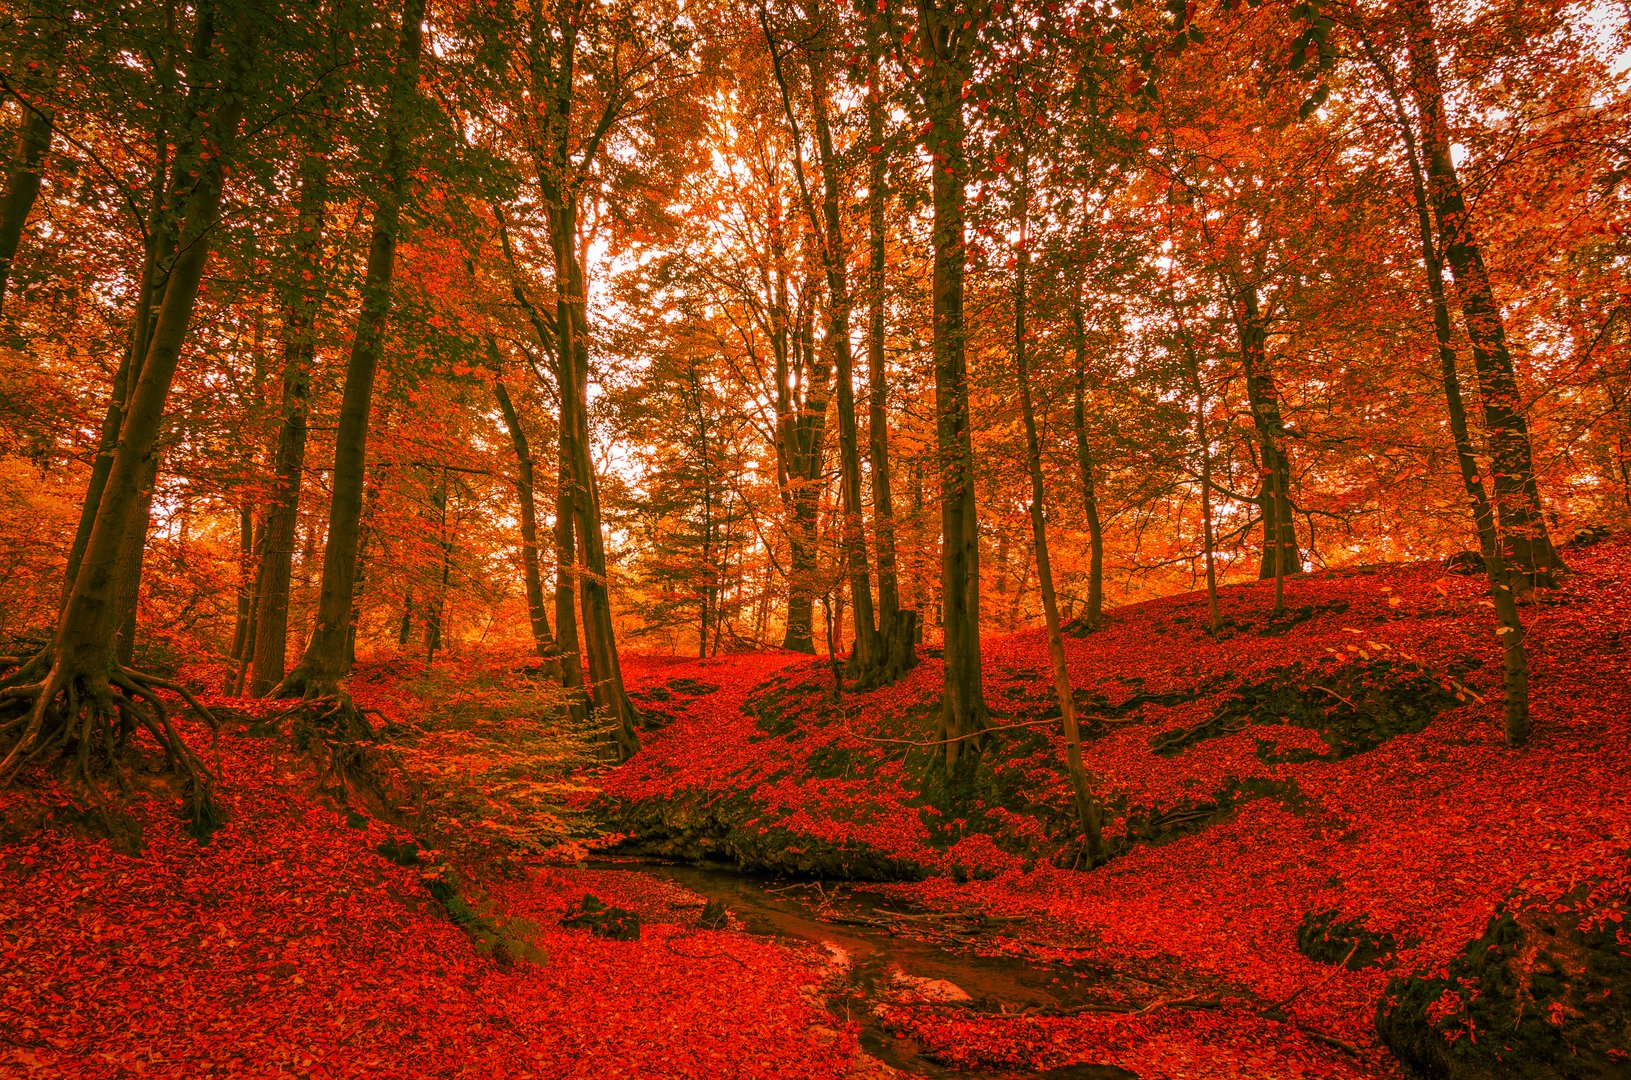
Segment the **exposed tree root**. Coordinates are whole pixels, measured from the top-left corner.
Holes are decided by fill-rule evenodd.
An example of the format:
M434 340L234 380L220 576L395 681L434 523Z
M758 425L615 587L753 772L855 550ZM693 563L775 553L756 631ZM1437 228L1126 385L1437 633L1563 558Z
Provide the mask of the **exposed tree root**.
M211 753L215 757L217 724L213 715L179 683L110 661L106 670L89 670L66 662L48 649L28 658L3 658L12 668L0 681L0 784L11 782L23 768L66 760L71 779L85 791L111 827L120 799L128 794L129 780L118 767L128 750L132 734L144 729L164 752L167 767L182 778L184 791L183 812L195 837L204 842L223 819L214 791L219 771L218 755L213 768L201 759L176 730L174 712L159 691L173 693L208 724L212 732ZM102 778L110 774L120 788L117 798L105 789Z
M321 688L308 684L305 697L265 719L278 724L288 721L290 738L297 749L313 758L319 768L318 785L332 790L347 801L358 788L391 802L388 789L392 775L406 779L408 775L399 755L386 744L390 721L379 709L359 707L348 693L336 686Z

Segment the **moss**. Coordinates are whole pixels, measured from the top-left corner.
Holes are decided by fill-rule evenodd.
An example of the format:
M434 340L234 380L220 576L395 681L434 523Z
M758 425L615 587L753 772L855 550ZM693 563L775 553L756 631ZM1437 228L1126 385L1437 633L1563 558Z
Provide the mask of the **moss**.
M1298 951L1312 960L1328 964L1344 964L1350 970L1357 971L1372 965L1391 963L1399 946L1393 934L1372 930L1368 925L1368 918L1363 915L1345 917L1336 909L1310 910L1303 918L1298 928L1296 938Z
M591 894L585 894L582 900L568 909L560 923L564 928L585 929L598 936L612 940L628 941L639 940L641 928L640 920L636 912L608 904Z
M1390 981L1376 1011L1376 1028L1383 1042L1420 1075L1448 1080L1484 1080L1519 1076L1541 1080L1588 1080L1631 1076L1631 867L1630 860L1616 872L1583 881L1561 896L1510 893L1478 936L1440 971L1417 971Z
M1438 714L1461 703L1456 691L1435 674L1415 662L1388 656L1336 664L1293 665L1259 681L1241 684L1207 719L1192 727L1163 730L1151 738L1152 751L1170 758L1204 741L1238 732L1252 725L1287 724L1320 732L1328 749L1323 753L1303 747L1281 752L1266 740L1258 744L1257 757L1267 763L1299 763L1317 760L1338 761L1376 748L1395 736L1424 729Z

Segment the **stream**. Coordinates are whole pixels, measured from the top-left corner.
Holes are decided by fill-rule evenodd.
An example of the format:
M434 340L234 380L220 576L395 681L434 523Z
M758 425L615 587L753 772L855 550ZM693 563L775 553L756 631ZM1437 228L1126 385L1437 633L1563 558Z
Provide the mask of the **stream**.
M914 1076L963 1078L967 1080L1013 1080L1020 1077L1045 1077L1051 1080L1136 1080L1136 1073L1109 1065L1070 1065L1039 1072L951 1068L926 1058L913 1040L892 1034L872 1010L906 988L925 995L961 1000L972 1011L998 1015L1033 1010L1066 1010L1102 999L1105 973L1083 971L1064 965L1011 957L986 957L954 942L941 943L895 933L889 927L869 924L884 918L908 926L912 913L901 914L899 902L845 885L836 887L807 882L779 882L703 866L646 863L601 864L603 868L648 875L678 885L708 900L720 901L747 933L820 944L849 964L849 994L834 996L831 1007L860 1021L862 1049L889 1066Z

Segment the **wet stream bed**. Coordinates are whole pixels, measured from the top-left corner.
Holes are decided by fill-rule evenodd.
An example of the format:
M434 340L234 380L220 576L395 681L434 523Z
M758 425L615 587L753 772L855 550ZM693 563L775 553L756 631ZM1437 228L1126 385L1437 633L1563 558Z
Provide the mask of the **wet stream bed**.
M925 1057L914 1041L891 1032L874 1010L885 1003L925 1003L994 1016L1057 1015L1104 1003L1108 984L1121 981L1114 973L1008 955L980 955L978 944L1011 927L1008 920L912 911L890 897L846 885L776 881L703 866L639 862L598 864L600 870L647 875L681 887L707 901L719 901L744 932L821 945L848 973L848 985L832 996L829 1005L838 1017L859 1021L862 1049L887 1065L909 1075L989 1080L1044 1076L1052 1080L1120 1080L1137 1074L1110 1065L1071 1065L1040 1072L951 1068Z

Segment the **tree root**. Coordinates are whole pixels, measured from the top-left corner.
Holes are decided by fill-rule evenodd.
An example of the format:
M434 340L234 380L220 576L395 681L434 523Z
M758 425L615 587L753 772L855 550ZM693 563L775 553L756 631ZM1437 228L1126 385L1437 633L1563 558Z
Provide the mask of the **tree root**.
M341 687L327 687L326 691L308 686L306 697L264 719L279 726L287 720L293 746L313 759L319 768L318 786L332 790L347 802L359 788L386 802L392 802L388 788L390 775L402 777L411 791L415 788L399 755L385 743L391 721L379 709L359 707Z
M29 658L5 658L18 661L0 681L0 784L9 783L27 767L66 759L71 777L87 793L106 823L114 828L118 805L129 792L129 779L117 768L135 731L144 729L164 752L168 769L182 776L184 791L183 813L195 838L204 843L224 819L214 792L219 771L216 719L188 690L173 681L111 662L105 670L83 670L46 650ZM175 694L210 726L213 769L184 740L174 724L175 713L159 691ZM100 777L111 772L120 789L117 797L106 791Z

